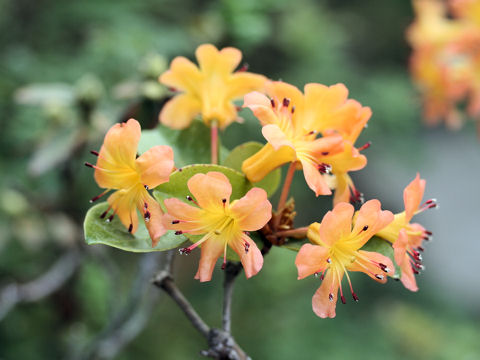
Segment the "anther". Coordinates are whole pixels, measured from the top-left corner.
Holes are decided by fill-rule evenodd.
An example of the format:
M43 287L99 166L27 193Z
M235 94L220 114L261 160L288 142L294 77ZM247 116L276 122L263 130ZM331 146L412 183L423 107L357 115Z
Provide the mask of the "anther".
M222 233L218 230L216 230L213 232L217 235L220 235Z
M171 224L177 224L181 221L178 220L172 220Z
M144 202L144 210L146 211L148 208L148 203L146 202Z
M275 108L276 106L275 100L273 98L271 99L270 100L270 101L272 108Z
M91 168L95 168L95 166L93 164L86 162L85 161L84 165Z
M390 269L384 264L380 263L378 264L382 271L386 272L387 273L391 272L390 271Z
M420 270L424 270L424 266L422 264L416 263L414 264L415 268L416 268Z
M130 224L128 230L129 233L132 233L133 229L133 224Z
M100 215L101 220L102 219L105 218L106 214L107 216L108 210L104 212Z
M329 301L331 301L332 302L334 298L334 295L331 293L329 293Z
M327 151L325 151L321 153L324 157L325 156L329 155L329 152Z
M375 277L379 280L383 280L384 278L385 277L381 274L375 274Z
M422 251L423 253L424 249L424 248L420 246L418 247L417 248L418 251Z
M365 225L362 229L362 231L367 231L368 229L368 225Z
M105 221L109 223L113 220L114 217L114 214L113 214Z
M346 301L344 296L342 294L341 296L341 300L343 304L346 304Z
M186 255L190 254L191 250L191 249L187 247L188 248L180 248L179 251L180 255Z
M172 92L177 92L177 89L173 87L168 87L168 90Z
M325 174L330 173L332 168L331 167L329 164L322 163L317 166L317 167L320 172Z
M149 222L150 220L151 215L149 211L146 211L144 214L144 218L145 222Z
M294 114L295 110L295 106L292 106L291 111L292 114Z
M430 231L425 231L426 234L430 236L431 236L434 234Z
M225 261L224 263L222 263L221 269L224 270L225 270L226 266L226 265Z
M366 143L362 146L358 148L358 151L361 151L367 149L371 146L371 141L370 141Z
M282 102L282 104L284 107L288 107L290 103L290 99L286 98L284 98Z
M327 260L327 264L328 262L330 265L331 261L331 258L327 258L326 262Z
M90 152L92 155L99 156L99 152L98 152L94 150L90 150Z
M175 235L180 235L184 233L180 230L176 230L178 231L175 231Z
M89 200L90 203L92 203L96 201L102 197L104 195L105 195L106 192L103 193L94 197Z
M354 301L357 302L359 301L359 299L355 292L352 292L352 296Z
M227 200L225 197L223 200L222 198L222 202L225 206Z
M244 72L248 70L249 66L249 65L250 64L246 63L241 66L243 67L241 67L236 71L239 72Z
M147 190L149 190L149 186L148 185L144 185L144 188Z
M419 273L418 269L417 271L413 266L412 269L412 270L415 275L418 275Z
M325 276L323 272L320 276L320 280L324 281L322 280L324 280L324 276Z

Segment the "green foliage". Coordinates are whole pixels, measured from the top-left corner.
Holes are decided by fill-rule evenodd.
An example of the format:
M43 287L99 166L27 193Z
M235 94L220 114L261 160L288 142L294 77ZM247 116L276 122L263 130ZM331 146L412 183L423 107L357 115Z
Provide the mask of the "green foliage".
M173 148L175 159L175 166L180 167L195 163L206 164L211 162L210 141L210 129L200 121L194 121L189 127L181 131L171 129L159 124L157 128L150 130L143 130L138 149L140 154L147 151L152 147L158 145L167 145ZM228 150L220 145L220 160L224 159L228 154Z
M252 141L240 145L233 149L223 163L223 165L230 167L241 172L242 165L243 161L253 155L260 150L264 146L260 143ZM260 187L266 190L269 197L273 195L279 187L281 179L281 169L279 168L269 173L265 178L258 182L253 184L257 187Z
M87 213L84 224L85 239L88 245L98 244L102 244L132 252L140 252L163 251L175 248L185 241L185 239L177 236L170 232L161 237L157 245L152 248L150 237L143 221L139 221L139 225L135 234L130 234L117 216L110 222L100 218L101 214L108 209L108 203L104 202L93 206Z
M379 253L391 259L391 260L394 265L395 269L395 273L393 278L401 278L401 269L396 263L394 259L394 251L390 243L378 237L374 236L361 248L361 250L375 252Z

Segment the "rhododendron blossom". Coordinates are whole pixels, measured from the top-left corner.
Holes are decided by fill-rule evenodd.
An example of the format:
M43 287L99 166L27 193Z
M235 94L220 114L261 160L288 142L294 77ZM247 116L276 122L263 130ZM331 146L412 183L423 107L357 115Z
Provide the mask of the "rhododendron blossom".
M352 218L354 214L354 207L348 203L340 203L325 215L321 223L314 223L309 226L307 235L312 244L304 244L298 254L295 261L298 271L298 280L314 274L317 275L321 274L322 284L313 297L312 302L313 311L321 318L332 318L336 316L335 309L339 290L342 303L346 303L341 283L345 274L354 300L358 302L358 298L353 289L348 271L356 271L363 272L378 282L385 283L388 275L394 275L394 269L392 261L387 257L379 253L359 250L373 235L393 221L393 214L388 211L381 210L381 203L377 200L370 200L363 205L357 215L355 224L352 229Z
M102 194L92 199L93 202L111 190L117 190L108 197L109 209L102 214L102 218L108 217L106 221L112 221L114 214L118 215L121 221L130 233L135 233L138 226L137 209L142 213L154 247L159 239L166 231L162 224L162 217L163 213L159 205L152 197L147 190L168 181L174 166L173 151L169 146L161 145L154 146L137 158L137 149L141 134L140 124L135 119L130 119L125 123L115 124L107 133L99 153L92 152L99 156L96 165L86 163L86 165L95 169L95 180L99 186L106 189ZM107 217L109 210L114 210L111 215Z
M254 188L248 191L245 196L230 203L230 197L232 193L232 187L228 179L222 172L210 172L206 174L197 174L188 180L188 188L193 196L187 198L198 206L191 206L176 198L166 199L164 203L168 213L164 217L164 223L166 228L173 230L178 234L202 235L204 236L189 247L181 249L181 253L188 253L201 244L201 256L198 270L195 278L202 282L210 280L217 259L223 254L223 268L226 264L227 246L231 247L238 255L248 278L258 273L263 266L263 256L255 243L246 232L261 229L271 218L271 205L264 190L259 188Z

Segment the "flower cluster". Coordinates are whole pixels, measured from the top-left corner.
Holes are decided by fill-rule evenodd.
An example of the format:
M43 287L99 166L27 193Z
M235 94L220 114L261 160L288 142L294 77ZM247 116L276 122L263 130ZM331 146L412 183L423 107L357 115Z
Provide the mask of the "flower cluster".
M381 202L375 198L363 203L363 196L354 185L349 173L365 168L368 159L360 152L369 147L369 143L357 148L355 143L371 116L371 109L348 97L348 89L342 84L327 86L316 83L306 84L303 91L285 82L269 80L264 76L246 72L244 68L234 71L241 61L241 52L233 48L218 50L212 45L202 45L195 51L199 66L184 57L177 57L159 80L173 91L173 96L164 106L159 117L162 124L177 130L187 128L198 115L211 130L212 164L188 166L191 176L181 184L176 180L185 168L175 169L173 149L166 145L158 145L138 156L137 152L141 134L139 123L133 119L114 126L108 131L100 151L91 152L98 157L97 164L85 164L95 169L95 181L106 191L91 200L96 200L111 190L116 190L108 199L108 208L99 218L111 221L116 213L132 238L140 226L137 211L142 214L152 242L152 249L173 237L186 236L193 244L179 249L181 254L188 254L199 246L202 252L195 279L210 281L218 259L223 258L222 270L226 268L229 247L241 263L247 278L254 276L263 268L263 254L274 245L298 241L301 245L295 260L299 280L314 274L323 281L312 300L313 310L320 317L334 317L338 293L342 303L346 302L341 281L345 278L355 302L359 299L353 288L349 272L362 272L378 282L385 283L388 277L397 276L410 291L418 290L414 275L424 268L421 262L422 242L428 240L433 233L410 221L415 214L437 206L434 199L421 203L426 183L418 175L404 190L405 211L397 214L381 209ZM241 110L233 101L243 97L243 108L249 108L260 122L266 143L244 157L237 170L217 164L218 138L217 128L223 129L238 118L237 111ZM294 203L286 201L295 170L302 170L306 184L316 196L333 194L333 209L325 214L322 220L303 228L293 228ZM272 211L272 206L260 181L283 164L290 164L276 211ZM363 248L374 237L387 246L391 253L382 253ZM148 191L176 181L174 185L155 198ZM357 211L351 203L363 204ZM396 264L402 273L395 274Z
M416 19L407 31L407 38L414 51L411 56L411 70L413 78L422 93L423 99L424 117L428 124L436 124L443 119L449 128L457 129L462 125L463 116L458 107L463 103L467 103L467 114L478 121L480 114L480 0L450 0L446 2L441 0L413 0Z

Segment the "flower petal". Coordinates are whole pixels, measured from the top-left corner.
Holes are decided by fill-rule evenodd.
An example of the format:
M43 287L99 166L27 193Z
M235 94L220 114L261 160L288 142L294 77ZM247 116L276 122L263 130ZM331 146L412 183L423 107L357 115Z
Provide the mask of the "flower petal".
M186 91L194 95L199 95L199 85L201 82L202 76L197 66L185 57L176 57L171 63L170 68L159 77L159 81L166 86L172 87L176 90Z
M359 211L355 221L355 225L352 234L356 237L352 240L352 246L359 248L363 246L372 236L384 228L394 220L394 215L389 211L385 210L381 210L381 204L377 199L372 199L363 204Z
M387 283L387 278L384 273L381 269L377 264L381 264L385 265L389 270L388 275L391 276L394 274L395 270L394 266L391 260L387 257L379 253L360 250L359 249L357 259L350 265L346 267L350 271L363 272L376 281L382 283Z
M318 273L324 271L328 264L326 261L328 257L328 249L325 247L316 245L308 244L304 244L300 249L296 257L295 262L298 272L298 280L302 279L315 273Z
M312 308L316 315L322 318L334 318L336 315L335 311L337 299L339 284L337 277L331 270L328 270L326 275L319 289L317 290L312 299ZM332 300L330 300L330 293L332 296ZM343 272L340 276L343 277Z
M172 230L179 230L194 235L204 234L206 231L202 221L205 214L204 210L198 208L185 203L176 198L164 199L164 204L167 212L163 217L163 224L165 228ZM174 220L179 220L178 224L172 224Z
M249 278L257 274L261 269L263 265L263 257L255 242L251 238L246 235L237 238L230 241L229 244L232 248L239 256L245 272L246 277ZM246 251L245 247L245 243L249 244L248 251Z
M173 151L171 147L164 145L158 145L150 149L141 155L140 157L136 159L136 165L140 175L140 179L143 185L146 185L152 189L162 183L169 181L169 177L174 167L173 155Z
M335 176L335 192L333 202L334 206L342 202L349 202L351 195L349 183L353 182L347 173L338 173L333 176Z
M195 54L200 66L201 71L210 74L214 72L224 75L227 75L233 72L240 62L242 57L241 51L235 48L230 47L224 48L220 51L213 45L209 44L203 44L198 47Z
M406 288L411 291L414 292L418 291L418 288L413 270L411 265L409 261L404 261L401 267L402 272L401 279L400 279L402 283L405 287Z
M255 115L262 125L272 124L276 124L278 120L276 115L272 108L270 100L264 94L255 91L248 94L244 96L244 103L243 107L248 107Z
M395 262L400 266L402 266L405 260L408 264L409 262L407 252L408 241L408 237L407 233L405 229L401 229L398 236L397 240L393 243L394 254Z
M236 99L241 97L253 91L258 91L263 90L265 82L267 80L265 76L248 72L238 72L232 74L228 81L227 87L228 91L227 97L231 99Z
M148 192L145 192L143 199L137 203L137 207L140 212L144 212L148 211L148 218L145 218L145 223L151 239L152 241L152 247L156 246L161 236L165 234L167 230L164 225L163 220L163 212L161 208L159 203L148 194ZM145 204L147 204L147 207L145 211Z
M424 194L426 182L424 179L420 179L420 176L417 172L416 178L404 189L404 195L403 193L405 207L406 217L406 222L409 222L419 207Z
M123 225L128 229L132 226L131 234L135 233L138 227L138 221L137 210L136 206L138 195L138 193L135 189L130 191L124 190L120 190L116 191L109 196L107 200L114 212L120 219ZM147 191L142 188L144 191Z
M210 281L212 276L213 271L216 263L219 257L224 253L225 243L215 236L203 242L201 246L201 255L197 272L194 278L203 282Z
M267 197L265 190L258 188L252 188L240 199L231 204L230 209L231 213L239 227L243 231L255 231L260 229L271 219L272 213L272 206Z
M199 100L191 94L181 94L175 96L165 104L160 113L159 120L162 124L174 129L183 129L189 126L193 119L200 113L202 108Z
M242 166L242 171L251 182L257 182L263 179L265 176L278 167L284 164L295 160L296 156L294 150L290 147L286 146L282 147L276 152L273 147L269 142L264 147L255 154L243 161Z
M116 189L129 188L135 184L138 180L138 176L136 172L135 161L138 144L141 134L140 124L135 119L131 119L124 123L116 124L110 128L105 137L102 147L101 147L96 166L100 169L95 169L94 177L98 185L103 188L109 188Z
M327 183L322 175L319 171L317 167L310 161L308 161L302 158L300 160L302 164L304 176L308 186L313 191L314 191L316 196L323 195L329 195L332 193Z
M340 203L335 206L333 210L328 212L323 218L319 230L319 235L321 240L326 244L330 246L337 242L339 240L346 237L351 233L352 223L352 219L354 211L354 207L348 203Z
M270 81L266 83L267 94L275 100L278 104L282 102L284 98L289 99L291 104L295 107L295 113L302 113L304 105L304 100L302 92L296 87L290 84L280 81Z
M284 133L277 125L269 124L262 127L262 133L266 140L272 145L275 150L279 150L283 146L288 146L295 150L294 146L292 143Z
M190 191L197 201L200 207L208 211L218 212L219 211L223 212L224 198L228 204L232 191L232 187L227 177L223 173L217 172L210 172L206 174L197 173L189 179L187 184Z

